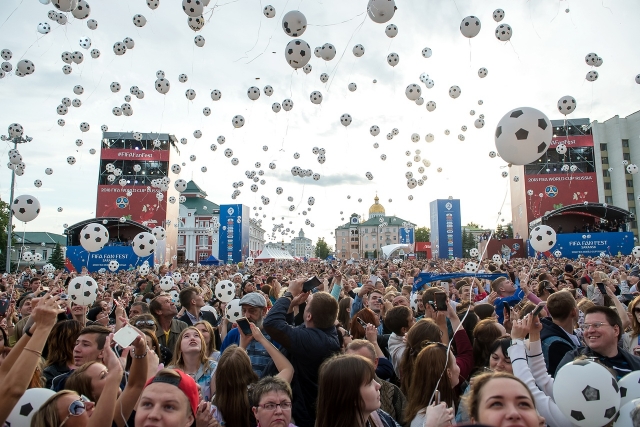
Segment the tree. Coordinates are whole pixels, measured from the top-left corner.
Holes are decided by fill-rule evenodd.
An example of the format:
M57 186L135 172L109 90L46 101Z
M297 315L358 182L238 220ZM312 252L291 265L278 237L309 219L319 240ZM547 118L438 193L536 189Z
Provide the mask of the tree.
M415 229L414 233L416 242L429 242L430 240L430 228L424 227L419 227Z
M9 209L10 207L8 203L0 200L0 272L5 270L6 259L7 253L6 254L7 240L7 228L9 220Z
M513 229L511 224L508 224L507 229L506 227L506 232L507 238L512 239L513 237Z
M56 245L48 261L51 264L57 269L63 269L65 264L65 262L63 252L61 247L59 243L56 243Z
M462 236L463 256L465 257L469 257L469 250L476 247L476 244L475 239L472 233L468 232L466 228L465 229L464 227Z
M378 258L378 253L377 249L373 251L373 258L376 259Z
M504 238L504 230L501 224L499 224L496 229L495 232L495 236L497 239L501 239Z
M468 228L478 229L482 229L483 228L482 226L477 224L473 222L469 222L466 226Z
M331 249L324 240L324 238L319 238L315 246L315 256L318 258L323 259L327 258L327 257L331 251Z

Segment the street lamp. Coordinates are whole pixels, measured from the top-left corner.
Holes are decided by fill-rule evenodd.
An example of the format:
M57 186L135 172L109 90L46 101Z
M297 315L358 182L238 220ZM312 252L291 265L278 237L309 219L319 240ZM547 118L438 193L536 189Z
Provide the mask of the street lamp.
M7 241L5 270L8 274L10 271L10 260L12 233L12 222L13 216L11 208L14 199L15 169L13 166L12 171L9 205L9 215L7 229ZM32 141L32 138L28 136L23 136L21 129L20 132L12 131L10 125L10 135L1 135L0 140L12 142L14 143L14 150L17 150L17 145Z

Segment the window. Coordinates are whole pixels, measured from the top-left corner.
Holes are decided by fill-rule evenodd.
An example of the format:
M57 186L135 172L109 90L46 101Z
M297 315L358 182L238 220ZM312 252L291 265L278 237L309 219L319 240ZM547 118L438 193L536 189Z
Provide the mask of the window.
M604 189L607 190L611 190L611 183L609 182L605 182L604 185Z
M607 144L605 143L601 143L600 146L600 151L607 151Z
M197 236L198 242L198 246L208 246L208 237L203 235L199 236Z
M369 245L367 244L365 244L365 249L368 249Z
M374 243L372 244L372 248L376 249L374 248L376 248L376 244Z
M602 157L602 164L608 164L609 162L608 157Z
M636 208L634 207L629 207L629 212L635 215L636 213Z
M626 187L629 188L633 188L633 180L631 179L627 179L626 182Z
M369 230L368 232L368 228L365 228L364 231L365 234L368 234Z
M612 204L613 202L613 200L612 196L605 196L605 203Z
M396 240L396 236L393 236L393 240L395 241Z
M603 169L603 177L610 177L610 175L609 171L605 169L604 171Z
M200 252L198 256L199 260L204 260L208 258L208 254L204 252Z
M180 246L184 246L185 244L185 237L184 235L180 235L179 237L178 235L178 245Z
M627 193L627 200L630 201L634 201L635 197L634 199L634 194L632 193Z
M48 259L47 254L48 256L47 251L48 250L43 250L42 253L43 260L47 260Z
M631 161L629 160L631 160L630 157L630 153L623 153L623 160Z
M627 139L622 139L622 147L627 148L629 147L629 140Z

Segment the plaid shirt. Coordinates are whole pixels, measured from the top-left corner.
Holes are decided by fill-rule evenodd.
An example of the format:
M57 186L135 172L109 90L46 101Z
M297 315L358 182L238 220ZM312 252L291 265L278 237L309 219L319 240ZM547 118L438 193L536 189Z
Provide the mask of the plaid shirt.
M254 338L247 347L246 351L251 361L252 367L255 373L261 378L267 366L272 360L267 351L262 344L258 343ZM233 328L226 336L222 344L220 352L222 354L227 347L234 344L239 346L240 342L240 335L237 328ZM270 336L264 331L262 331L265 338L273 344L276 348L280 349L280 345L272 340Z

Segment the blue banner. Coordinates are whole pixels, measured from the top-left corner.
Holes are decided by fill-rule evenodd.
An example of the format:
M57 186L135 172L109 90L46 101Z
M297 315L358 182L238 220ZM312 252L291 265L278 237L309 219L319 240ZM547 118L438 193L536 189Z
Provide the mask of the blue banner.
M630 232L605 232L601 233L567 233L557 234L557 242L549 252L553 255L558 249L563 257L575 259L582 255L588 257L595 257L600 256L602 252L607 256L626 255L630 254L634 246L634 235ZM535 256L535 252L528 241L527 242L529 256Z
M414 229L412 228L408 228L400 227L399 230L399 243L402 244L413 244L415 243L414 238Z
M494 280L500 277L510 277L505 273L477 273L473 274L467 273L421 273L416 277L414 279L413 292L417 292L419 290L426 284L430 282L448 280L457 278L472 277L480 279Z
M462 233L461 220L460 199L438 199L430 202L430 219L431 231L430 238L432 254L433 258L447 259L462 258Z
M240 262L249 256L249 224L250 216L249 207L239 204L232 205L221 205L219 221L220 222L219 243L219 258L223 263L232 264Z
M154 265L154 255L142 258L137 256L133 251L133 247L129 246L107 246L97 252L89 253L81 246L68 246L66 249L66 258L65 262L67 270L70 270L69 264L77 271L79 272L86 266L89 272L96 272L102 268L108 269L109 261L116 260L119 264L119 270L124 270L137 267L142 265L146 260L152 269Z

